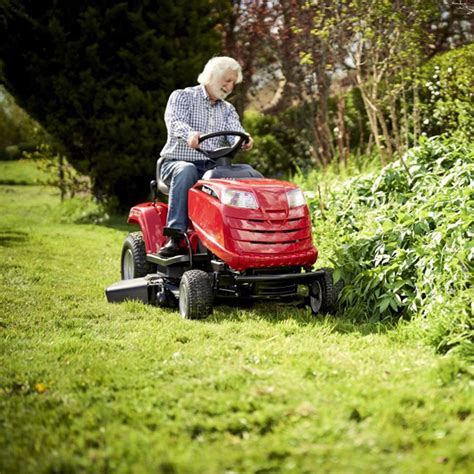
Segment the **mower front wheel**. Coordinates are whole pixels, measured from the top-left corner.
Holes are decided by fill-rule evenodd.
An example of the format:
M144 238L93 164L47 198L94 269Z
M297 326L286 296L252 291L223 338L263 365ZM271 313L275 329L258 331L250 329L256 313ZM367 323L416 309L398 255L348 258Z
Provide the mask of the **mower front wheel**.
M181 316L185 319L201 319L205 318L212 313L213 305L213 294L211 280L208 274L201 270L188 270L183 275L180 283L179 292L179 309Z
M150 273L156 273L156 266L146 260L146 253L144 240L141 232L131 232L126 238L123 245L121 259L121 276L123 280L143 277Z

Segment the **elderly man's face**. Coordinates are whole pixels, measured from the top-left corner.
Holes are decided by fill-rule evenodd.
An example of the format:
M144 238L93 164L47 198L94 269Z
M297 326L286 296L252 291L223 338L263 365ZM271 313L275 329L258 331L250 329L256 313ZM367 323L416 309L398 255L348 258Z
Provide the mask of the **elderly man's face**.
M219 99L223 100L233 91L237 78L237 73L230 70L219 76L209 84L208 92L213 100Z

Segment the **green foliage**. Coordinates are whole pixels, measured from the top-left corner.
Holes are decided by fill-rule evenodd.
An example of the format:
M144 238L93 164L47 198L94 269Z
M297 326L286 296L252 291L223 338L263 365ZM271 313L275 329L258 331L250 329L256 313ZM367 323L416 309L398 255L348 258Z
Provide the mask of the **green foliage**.
M291 109L286 112L277 116L265 115L251 111L245 113L243 121L244 128L252 135L254 142L254 148L248 153L239 155L239 161L246 161L266 176L287 176L299 169L307 170L312 163L309 143L300 129L295 126L292 116L296 111Z
M23 155L25 159L33 160L41 172L48 177L42 184L58 187L62 201L67 197L72 198L77 194L90 196L91 192L91 183L87 176L82 176L71 166L66 157L61 152L56 150L49 144L40 144L35 151L30 153L26 152Z
M142 0L134 2L102 2L88 1L69 3L50 1L39 3L26 1L6 2L0 9L0 23L6 27L0 29L0 55L3 59L6 84L21 106L40 122L67 149L68 159L78 171L91 177L97 197L116 197L123 208L146 197L158 154L167 139L163 116L168 95L173 89L195 84L197 76L207 59L219 51L219 36L215 27L228 11L227 1Z
M324 213L325 222L319 206L314 205L317 226L329 226L336 241L334 253L335 278L341 278L346 282L341 301L347 311L357 318L365 317L372 320L415 316L430 317L435 313L444 313L440 308L455 300L454 305L462 308L451 319L443 334L435 338L437 347L451 347L462 341L472 340L474 327L467 296L472 290L469 286L473 274L474 248L472 241L474 234L473 184L474 180L474 147L455 139L432 138L423 140L404 157L405 165L400 160L389 165L379 174L366 175L346 181L335 189L325 203L328 208ZM444 326L447 320L443 315Z
M436 56L421 69L420 74L422 103L421 108L423 123L422 128L428 136L444 133L462 132L467 140L474 141L474 81L473 77L474 63L474 43L467 46Z
M48 138L41 126L35 121L23 110L17 105L13 97L7 92L2 84L0 84L0 160L16 160L20 159L24 151L34 151L37 145L43 142L47 142Z
M354 87L348 89L344 96L344 112L343 116L345 131L348 136L347 139L349 148L354 156L356 151L360 153L365 152L369 138L370 131L365 114L363 101L361 96L360 89ZM337 109L337 104L334 97L329 100L329 116L331 123L340 125L336 119Z
M468 360L474 360L474 352L473 335L474 329L473 316L474 312L472 287L468 286L458 291L447 298L443 295L439 296L429 303L429 311L423 312L430 315L428 321L426 321L423 314L418 316L421 335L428 343L435 347L437 351L444 354L450 352L455 351L461 354Z

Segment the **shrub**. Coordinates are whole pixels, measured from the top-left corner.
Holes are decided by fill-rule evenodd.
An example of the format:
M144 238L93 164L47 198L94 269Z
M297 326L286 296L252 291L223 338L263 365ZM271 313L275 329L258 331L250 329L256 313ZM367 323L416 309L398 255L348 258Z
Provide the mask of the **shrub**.
M45 184L59 188L61 201L68 197L72 198L79 194L90 197L92 189L90 178L79 174L71 165L63 154L52 146L48 144L42 144L31 151L24 151L23 156L28 159L34 160L39 170L49 177Z
M389 165L378 174L367 175L346 181L329 195L324 222L319 206L313 203L317 226L329 227L337 243L332 255L336 279L342 278L346 284L340 301L351 316L359 319L384 320L394 318L429 317L448 305L464 308L466 315L471 310L464 295L472 279L474 256L472 240L474 233L474 205L472 184L474 180L474 146L457 140L438 137L421 141L419 146L409 151L404 158L406 168L400 160ZM441 342L438 336L436 346L451 347L455 342L447 343L443 338L449 336L451 341L472 339L473 322L456 323L464 312L458 310L450 325L449 318L443 317L445 327Z
M254 139L254 147L250 153L239 155L239 161L246 161L266 176L282 177L292 174L298 169L307 169L313 163L308 142L304 138L300 129L295 129L290 123L291 110L288 112L277 116L265 115L255 112L246 112L243 121L244 126Z
M474 140L474 83L472 77L472 70L474 62L474 43L463 48L457 49L435 57L421 69L421 111L423 123L422 128L428 136L444 133L463 132L468 140Z

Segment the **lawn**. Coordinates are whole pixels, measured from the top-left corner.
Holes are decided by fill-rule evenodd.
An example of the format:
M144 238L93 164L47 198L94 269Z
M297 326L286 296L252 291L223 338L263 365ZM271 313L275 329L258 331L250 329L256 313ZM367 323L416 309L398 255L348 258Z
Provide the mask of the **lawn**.
M247 308L219 306L207 321L183 321L177 312L132 302L112 306L105 301L104 288L119 279L119 259L126 226L76 224L68 215L71 205L61 204L56 190L44 186L3 184L0 193L0 473L77 473L82 472L145 473L310 473L319 472L468 473L474 470L472 367L456 354L440 355L419 340L408 322L397 324L355 324L342 314L335 317L313 317L309 309L268 304ZM5 167L0 163L1 181L6 182ZM23 180L12 169L8 170L20 184Z
M0 184L4 185L6 184L21 185L43 184L52 177L45 170L38 166L30 159L21 159L23 160L7 161L0 161Z

